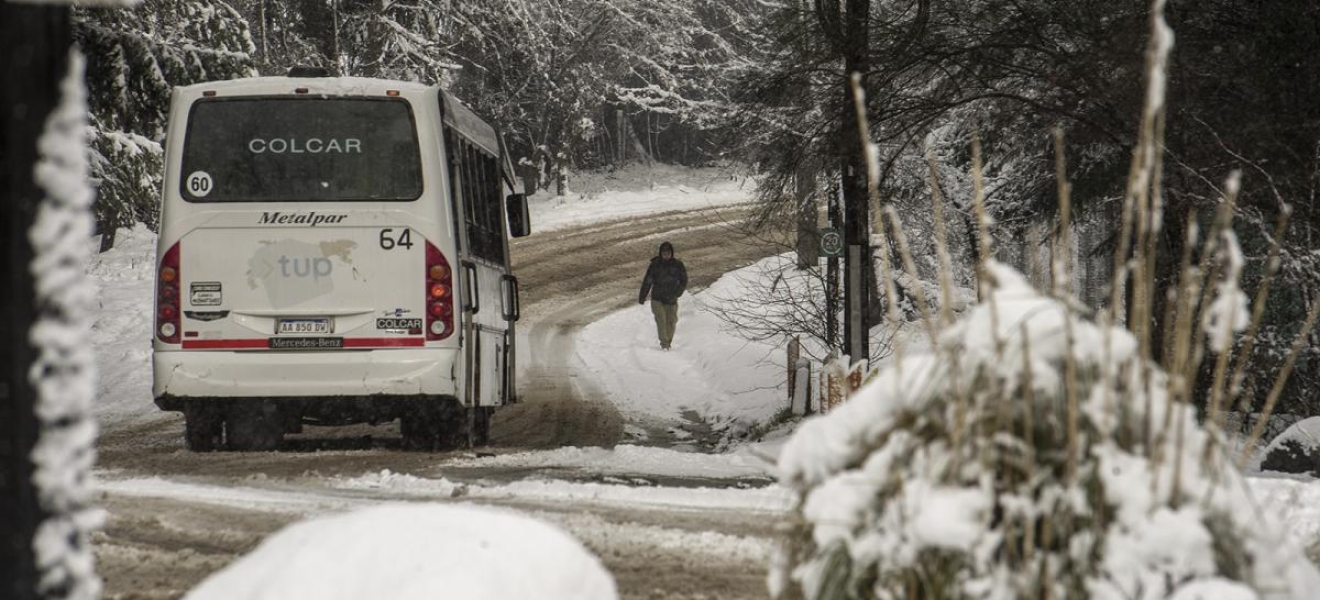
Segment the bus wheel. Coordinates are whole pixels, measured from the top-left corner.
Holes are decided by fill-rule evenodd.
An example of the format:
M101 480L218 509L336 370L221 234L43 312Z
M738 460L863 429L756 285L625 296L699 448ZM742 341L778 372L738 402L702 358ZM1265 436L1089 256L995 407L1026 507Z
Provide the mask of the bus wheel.
M186 446L189 450L196 452L210 452L216 450L222 442L223 432L223 415L216 401L189 400L184 407L185 429L184 434Z
M446 413L441 407L431 401L424 401L409 406L400 419L400 427L405 449L414 451L431 452L440 450Z
M272 401L243 399L231 401L225 417L227 445L230 450L241 451L268 451L278 449L282 439L282 423L277 406Z
M401 418L401 431L405 448L409 450L429 452L457 448L465 443L466 424L465 413L452 399L451 400L427 401L414 404L407 409Z
M492 416L494 409L491 407L477 407L468 410L471 415L471 427L470 442L472 447L479 447L488 445L490 441L490 427Z

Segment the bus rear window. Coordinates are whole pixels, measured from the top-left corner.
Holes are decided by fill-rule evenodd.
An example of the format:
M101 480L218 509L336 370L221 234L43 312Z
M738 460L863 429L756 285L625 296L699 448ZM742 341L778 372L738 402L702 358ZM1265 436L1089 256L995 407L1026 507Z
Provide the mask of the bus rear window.
M423 191L417 131L409 103L400 99L330 98L279 98L208 99L193 104L185 136L181 173L181 195L189 202L252 202L407 201L417 199Z

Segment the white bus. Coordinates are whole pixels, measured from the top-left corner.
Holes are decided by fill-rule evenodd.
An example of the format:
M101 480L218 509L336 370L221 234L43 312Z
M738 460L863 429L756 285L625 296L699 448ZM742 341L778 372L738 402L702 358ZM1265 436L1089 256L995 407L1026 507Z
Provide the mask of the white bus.
M306 424L331 426L399 420L405 445L426 450L485 442L493 409L514 400L514 325L519 316L517 279L510 274L508 237L530 233L526 201L498 132L440 88L398 81L304 76L250 78L177 88L172 97L158 249L152 392L160 409L184 412L186 446L195 451L272 449Z

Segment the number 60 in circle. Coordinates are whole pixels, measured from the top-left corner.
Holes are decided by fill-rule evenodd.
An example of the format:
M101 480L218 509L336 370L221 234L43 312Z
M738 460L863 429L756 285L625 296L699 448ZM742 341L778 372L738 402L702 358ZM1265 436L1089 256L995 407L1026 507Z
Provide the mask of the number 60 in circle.
M188 176L186 182L186 188L189 193L196 197L204 197L208 195L212 189L213 185L212 179L210 175L203 171L196 171Z

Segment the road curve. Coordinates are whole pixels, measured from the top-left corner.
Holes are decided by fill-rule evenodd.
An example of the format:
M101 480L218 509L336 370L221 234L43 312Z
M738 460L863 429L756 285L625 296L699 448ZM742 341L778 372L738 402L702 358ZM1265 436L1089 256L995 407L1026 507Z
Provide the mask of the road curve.
M205 489L286 493L321 508L281 508L219 504L189 497L166 498L106 492L100 501L109 514L106 528L93 537L99 572L105 580L105 599L177 598L209 574L247 552L276 529L304 515L366 503L409 500L382 495L352 495L328 489L327 481L386 471L428 479L457 476L436 466L457 453L433 454L401 451L396 424L320 429L289 437L280 452L196 454L183 449L182 420L176 413L155 413L149 399L143 399L143 417L105 424L98 446L101 475L117 481L146 478ZM584 378L574 373L574 339L582 327L634 302L645 266L661 241L669 240L689 269L690 289L701 289L729 270L755 262L773 250L743 234L735 224L750 211L745 205L630 218L535 234L513 242L511 253L523 293L524 320L520 323L520 403L498 411L492 426L492 452L501 453L568 446L612 446L625 440L626 418ZM502 504L564 526L597 553L617 579L622 598L763 598L763 553L773 535L774 516L715 510L645 510L615 506L592 507L513 500ZM563 474L470 469L466 477L488 483L522 479L553 479Z

